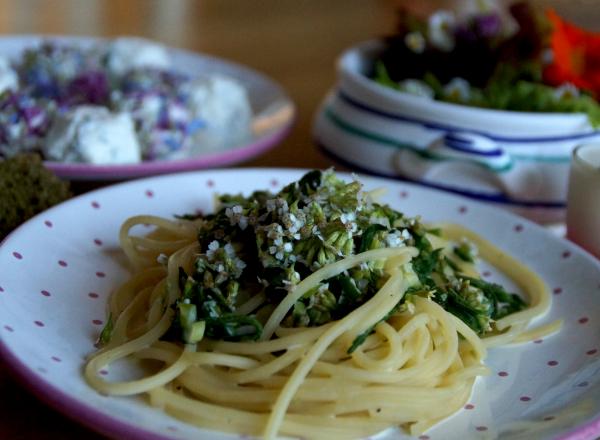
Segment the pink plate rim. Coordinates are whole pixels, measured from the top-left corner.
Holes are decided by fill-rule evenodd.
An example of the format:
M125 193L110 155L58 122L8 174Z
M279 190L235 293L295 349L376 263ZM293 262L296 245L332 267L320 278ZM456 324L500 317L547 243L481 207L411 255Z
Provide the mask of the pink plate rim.
M168 161L148 161L137 164L121 165L97 165L77 163L44 162L45 166L58 176L66 179L83 180L109 180L121 178L134 178L147 176L213 168L236 164L260 155L272 149L287 137L294 123L294 118L291 118L286 124L273 133L246 145L220 152L196 156L184 159Z
M70 396L59 388L42 379L37 375L17 357L12 352L0 339L0 359L7 370L12 375L30 392L41 401L70 419L94 431L113 438L125 438L135 440L171 440L171 437L149 430L145 430L137 425L131 424L105 414L86 404Z

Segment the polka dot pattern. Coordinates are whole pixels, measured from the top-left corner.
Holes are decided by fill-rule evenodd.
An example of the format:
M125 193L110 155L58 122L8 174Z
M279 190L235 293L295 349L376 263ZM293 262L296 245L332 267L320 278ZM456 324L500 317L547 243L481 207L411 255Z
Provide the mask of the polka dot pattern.
M36 301L40 308L60 306L65 298L77 297L77 301L88 306L80 321L87 325L87 332L96 335L104 323L101 312L108 298L109 284L114 277L112 266L95 261L91 267L87 261L83 266L69 251L45 255L36 253L26 245L11 242L4 254L14 267L27 269L29 264L37 264L45 258L48 265L63 277L72 272L85 273L89 282L74 289L50 282L30 287L26 293L28 301ZM497 372L487 379L506 389L506 397L512 403L522 403L514 406L517 413L540 402L540 389L522 383L522 370L511 370L512 363L503 363L500 372L497 363L489 366ZM592 338L584 339L599 328L593 309L580 308L565 316L565 329L573 330L591 346L578 346L576 362L593 363L600 349ZM556 351L556 339L550 337L544 340L539 339L521 347L532 357L527 363L543 369L545 376L556 375L576 364ZM0 316L0 326L6 341L16 340L29 332L34 335L48 335L63 327L42 313L36 313L22 321L14 321ZM496 431L496 422L478 418L488 403L480 401L481 395L473 394L474 403L466 403L457 417L468 417L470 434L476 436L475 432ZM55 348L49 348L44 357L31 364L31 369L50 378L58 371L65 371L71 360L67 354ZM114 231L108 231L98 224L96 228L90 228L82 244L87 252L106 255L110 243L111 251L115 238ZM136 187L135 197L141 206L163 209L162 203L169 200L169 192L162 186L146 187L147 183ZM555 297L555 305L566 298L570 300L576 298L580 291L573 282L553 273L546 281ZM112 198L99 196L94 200L84 199L80 211L100 222L104 221L115 208L110 202ZM466 202L454 203L446 209L453 221L462 222L479 221L479 208ZM71 224L66 217L53 216L37 222L34 226L49 237L69 230ZM552 254L548 259L566 267L579 261L578 251L565 250L564 244L552 246ZM521 223L517 219L502 225L504 236L515 237L524 241L535 228ZM396 194L396 202L401 206L410 207L416 200L423 199L418 190L398 188L390 194ZM215 188L215 192L225 192L229 184L218 175L217 179L205 178L195 181L195 187ZM3 278L0 293L10 292L0 297L2 301L22 294L8 278ZM587 379L570 384L581 394L589 392L597 379ZM263 176L263 188L277 187L288 182L277 177ZM499 274L494 269L482 271L482 276L493 282ZM600 271L598 278L589 281L590 289L600 289ZM419 440L437 440L442 438L434 434L418 436ZM195 208L193 204L184 211L201 213L206 206ZM555 420L554 415L546 415L542 412L537 421ZM162 426L158 429L177 431L177 426ZM109 376L109 370L103 369L98 373L103 376ZM56 264L68 270L63 271L57 269ZM170 209L169 213L185 212ZM81 363L82 355L77 359Z

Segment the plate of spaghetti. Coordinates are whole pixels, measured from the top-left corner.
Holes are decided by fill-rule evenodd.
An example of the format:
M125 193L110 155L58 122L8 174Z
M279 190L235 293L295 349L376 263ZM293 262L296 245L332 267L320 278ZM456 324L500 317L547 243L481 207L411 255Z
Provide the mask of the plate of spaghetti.
M7 365L43 400L93 429L113 437L164 439L299 438L418 438L422 440L473 438L595 438L600 432L600 264L586 252L529 221L476 202L402 182L338 173L332 170L242 169L204 171L140 179L87 193L38 215L6 238L0 246L0 351Z

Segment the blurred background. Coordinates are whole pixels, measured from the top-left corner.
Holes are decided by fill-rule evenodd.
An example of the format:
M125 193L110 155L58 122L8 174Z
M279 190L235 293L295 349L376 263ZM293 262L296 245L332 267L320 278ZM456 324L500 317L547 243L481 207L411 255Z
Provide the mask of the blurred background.
M169 45L222 57L254 68L278 81L289 93L297 106L298 118L290 137L278 148L244 166L324 167L331 163L313 148L311 132L312 117L324 95L335 81L335 59L344 49L360 41L389 34L393 30L397 7L406 7L425 14L436 8L455 8L474 0L438 0L418 1L396 0L264 0L258 1L224 0L0 0L0 35L25 34L57 34L103 36L136 35L156 40ZM600 9L596 0L536 0L535 4L554 7L563 17L589 29L600 30Z
M60 34L102 36L133 35L150 38L173 46L226 58L254 68L278 81L289 93L297 106L297 122L291 134L280 147L255 160L248 162L244 166L324 167L331 163L313 148L311 132L312 117L324 95L335 81L335 59L343 50L360 41L389 34L394 29L395 13L398 7L405 7L425 14L434 9L460 7L466 0L411 1L403 0L263 0L259 1L227 0L0 0L0 34ZM596 0L538 0L531 2L542 7L552 6L565 18L589 29L600 30L600 9Z
M344 49L360 41L389 34L393 29L397 7L404 6L424 14L438 7L453 7L458 3L447 0L432 1L366 0L264 0L258 1L232 0L0 0L0 35L27 34L54 34L103 36L134 35L149 38L169 45L222 57L251 67L271 77L285 88L297 106L297 120L290 136L278 147L263 156L246 163L241 166L270 166L318 168L329 167L332 163L314 148L311 133L312 118L322 98L335 81L335 59ZM0 365L0 439L52 439L99 438L35 400L23 387L10 380L8 372ZM554 7L563 17L591 30L600 31L600 11L598 0L536 0L535 4Z
M222 57L251 67L275 79L286 89L297 106L298 118L292 133L281 147L246 165L311 167L328 166L311 144L310 128L312 115L326 91L335 81L334 60L343 49L359 41L384 34L393 28L395 3L384 0L335 0L329 1L285 0L263 0L258 2L239 0L59 0L53 1L31 0L0 0L0 35L30 33L90 35L97 36L135 35L153 39L169 45Z

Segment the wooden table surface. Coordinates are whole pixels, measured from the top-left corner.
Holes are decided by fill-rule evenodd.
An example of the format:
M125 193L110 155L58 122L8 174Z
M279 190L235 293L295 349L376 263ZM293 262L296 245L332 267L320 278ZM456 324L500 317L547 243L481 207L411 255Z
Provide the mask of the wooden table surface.
M245 167L264 166L323 168L332 165L312 144L311 127L313 115L325 93L335 80L335 59L345 48L360 41L385 34L393 28L395 2L382 0L265 0L257 1L235 0L38 0L0 0L0 34L55 34L103 36L134 35L153 39L173 46L221 57L249 66L271 77L283 86L296 104L297 118L290 135L276 148L262 156L241 165ZM95 439L100 437L40 402L15 381L0 360L0 439ZM79 192L87 189L85 185L75 184L75 190Z
M248 167L265 166L323 168L333 164L313 146L311 131L312 118L323 96L335 80L334 60L345 48L361 41L389 33L393 27L398 0L263 0L259 1L231 0L0 0L0 33L4 35L17 34L56 34L101 36L134 35L150 38L170 45L221 57L249 66L275 79L288 91L297 108L297 120L289 136L275 149L240 166ZM93 439L101 437L42 404L15 381L0 361L0 439ZM594 16L577 9L580 19L597 25L598 12ZM589 3L581 0L560 3L578 5Z

